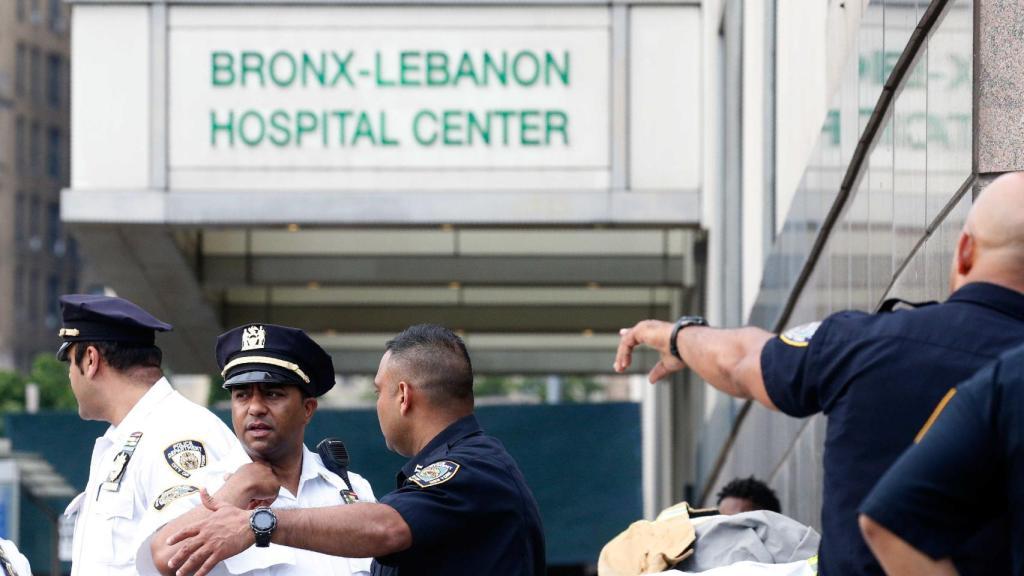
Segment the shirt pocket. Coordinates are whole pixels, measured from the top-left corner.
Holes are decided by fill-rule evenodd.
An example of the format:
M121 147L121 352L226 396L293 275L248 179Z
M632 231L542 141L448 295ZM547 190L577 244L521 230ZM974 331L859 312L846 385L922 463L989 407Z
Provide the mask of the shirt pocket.
M95 557L98 562L116 565L129 564L134 565L136 551L134 547L135 533L135 508L134 495L129 491L123 489L117 492L100 491L97 502L92 506L91 524L88 528L90 541L84 553Z

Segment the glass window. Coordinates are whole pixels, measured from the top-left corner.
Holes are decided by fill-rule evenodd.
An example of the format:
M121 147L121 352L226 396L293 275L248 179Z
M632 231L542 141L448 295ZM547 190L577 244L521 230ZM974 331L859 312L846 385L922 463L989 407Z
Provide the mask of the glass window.
M17 0L17 20L20 22L24 22L26 17L26 0Z
M29 317L32 319L38 318L39 314L39 275L37 271L33 270L30 275L30 279L28 293L28 309Z
M26 150L27 146L25 120L23 116L19 115L16 119L15 140L15 152L16 158L15 162L17 171L23 173L26 167Z
M42 78L43 74L42 69L42 57L39 48L32 48L31 53L30 86L30 92L33 100L37 100L41 98L42 92Z
M47 59L47 102L51 108L59 108L61 100L61 73L62 63L60 55L50 53Z
M41 207L39 199L37 196L33 196L30 203L29 226L29 233L30 241L38 241L40 230L40 216Z
M24 95L27 81L27 50L24 44L18 43L16 49L15 93L19 96Z
M64 254L64 247L61 241L62 226L61 225L59 204L56 202L49 202L47 208L47 218L48 222L47 229L47 246L55 255L60 256Z
M55 328L57 324L57 320L60 316L59 302L60 292L60 278L55 274L50 274L47 281L46 319L45 323L48 328Z
M32 174L38 174L41 168L42 161L41 152L42 154L41 145L41 127L38 122L31 122L29 161Z
M17 248L22 248L25 240L25 221L26 217L25 204L25 195L23 191L16 194L14 218L14 226L15 244Z
M19 320L25 318L24 307L24 293L25 273L24 268L20 263L15 267L14 292L15 315Z
M50 127L48 133L47 166L47 174L52 178L60 180L61 176L61 132L59 128L55 127Z
M64 18L62 0L49 0L48 15L48 24L51 31L57 33L64 31Z
M42 18L40 0L31 0L31 21L33 25L38 25L42 22Z

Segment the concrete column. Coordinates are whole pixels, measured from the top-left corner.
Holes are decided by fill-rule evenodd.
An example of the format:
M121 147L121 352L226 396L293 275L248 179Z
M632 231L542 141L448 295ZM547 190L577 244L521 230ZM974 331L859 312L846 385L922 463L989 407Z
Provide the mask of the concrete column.
M1017 0L975 0L974 32L975 36L974 75L975 104L974 121L974 168L979 177L977 190L1003 172L1024 170L1024 57L1024 5Z

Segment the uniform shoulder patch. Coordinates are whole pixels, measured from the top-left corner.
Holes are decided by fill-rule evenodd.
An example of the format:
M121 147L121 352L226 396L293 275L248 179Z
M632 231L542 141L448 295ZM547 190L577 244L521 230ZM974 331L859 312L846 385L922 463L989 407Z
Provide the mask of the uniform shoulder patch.
M174 501L183 497L199 492L199 489L190 485L177 485L163 491L155 500L153 505L155 509L159 511L163 509Z
M433 463L417 471L409 480L421 488L425 488L439 485L451 479L456 475L460 468L459 464L455 462L445 460Z
M164 450L165 459L169 466L178 474L184 478L189 478L194 471L207 465L207 456L203 443L197 440L188 439L173 443Z
M798 347L807 347L816 331L821 325L821 321L817 321L798 326L790 329L782 333L779 337L783 342L791 346Z

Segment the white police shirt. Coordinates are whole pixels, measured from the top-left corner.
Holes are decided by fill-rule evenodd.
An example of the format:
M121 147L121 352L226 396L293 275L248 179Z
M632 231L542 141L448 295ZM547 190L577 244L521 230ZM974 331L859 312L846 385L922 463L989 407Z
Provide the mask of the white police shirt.
M272 544L268 547L260 548L253 546L216 566L210 575L215 576L322 576L363 576L369 574L372 558L348 558L328 555L317 552ZM341 492L349 488L340 477L327 469L319 455L303 446L303 457L297 495L281 486L278 496L271 506L274 510L285 509L324 507L346 504ZM164 508L162 516L152 518L157 522L143 526L142 530L147 536L140 545L137 555L137 569L141 576L159 576L158 572L153 564L150 549L151 536L169 522L201 504L198 493L187 496ZM252 461L246 454L230 461L231 465L221 468L224 463L205 471L205 487L213 496L223 486L225 475ZM349 479L358 500L350 505L376 501L369 482L357 474L349 472Z
M6 539L0 538L0 576L32 576L31 569L27 559L17 548L14 543Z
M139 528L151 516L160 513L154 507L155 503L172 501L176 496L190 489L195 476L208 466L243 452L233 432L212 412L188 400L173 389L165 378L160 378L135 405L118 426L112 426L95 442L86 490L72 501L64 514L70 518L76 515L72 559L72 576L135 576L135 552L138 548Z

